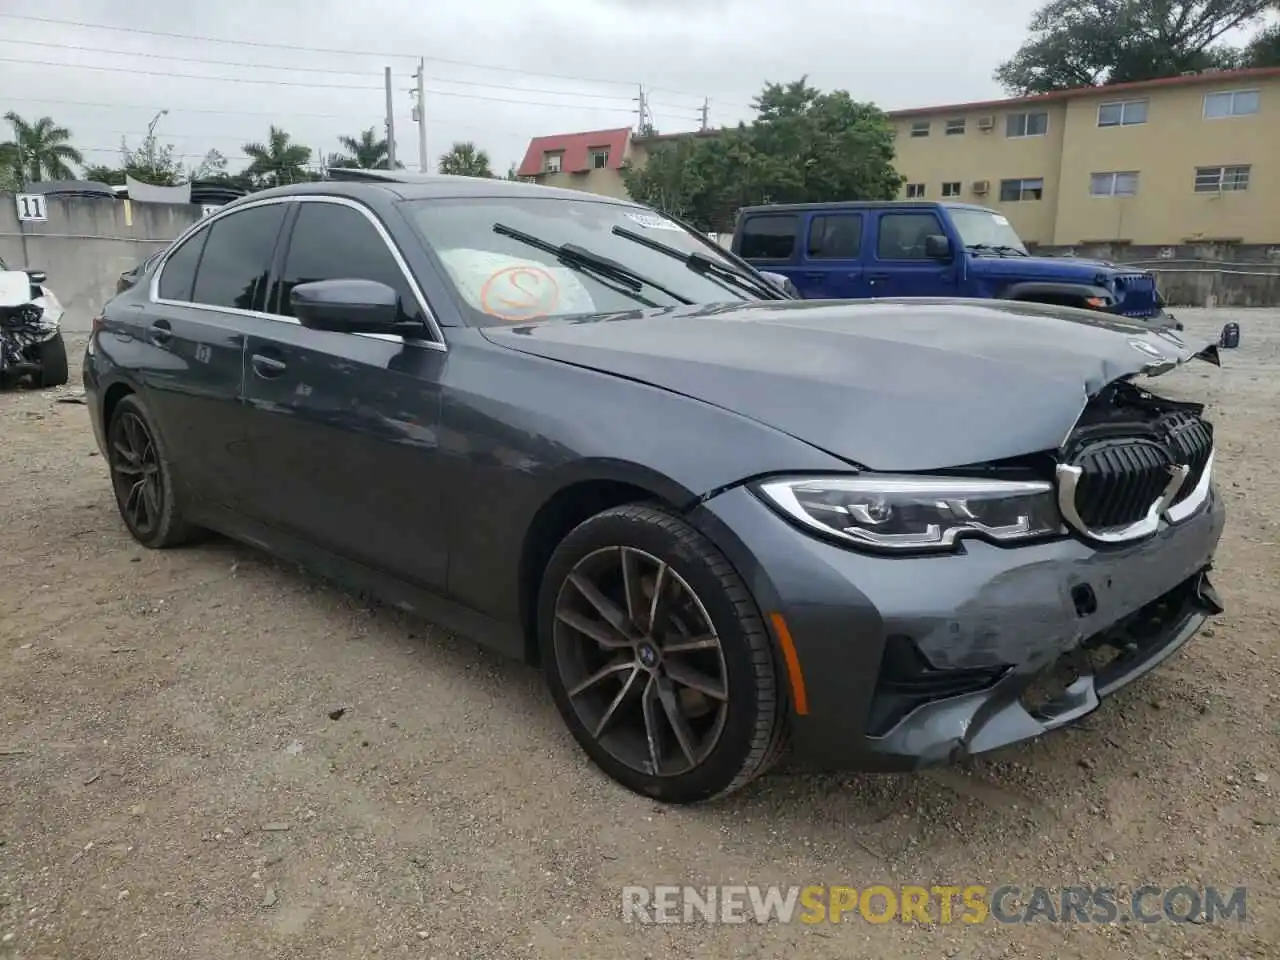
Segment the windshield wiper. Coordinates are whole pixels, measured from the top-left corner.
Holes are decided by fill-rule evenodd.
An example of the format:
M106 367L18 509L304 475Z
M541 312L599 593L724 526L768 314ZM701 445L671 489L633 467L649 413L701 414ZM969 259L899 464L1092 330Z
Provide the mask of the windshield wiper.
M1029 254L1023 250L1009 245L993 245L982 243L965 244L965 249L977 251L991 251L1001 254L1009 254L1021 257L1029 256Z
M638 300L652 306L657 306L638 294L645 285L651 287L681 304L692 305L694 301L675 292L646 276L635 271L612 259L574 244L555 244L501 223L494 223L493 232L503 235L552 255L567 266L598 274L621 284Z
M767 284L741 271L727 266L700 252L687 252L619 226L613 226L612 233L683 262L688 268L712 278L731 283L740 289L768 299L786 299L780 293Z

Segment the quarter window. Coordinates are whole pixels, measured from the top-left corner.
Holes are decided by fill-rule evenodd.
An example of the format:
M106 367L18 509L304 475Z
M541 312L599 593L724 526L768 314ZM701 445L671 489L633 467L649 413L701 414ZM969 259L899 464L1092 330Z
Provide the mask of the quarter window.
M1133 170L1123 172L1111 172L1095 173L1091 174L1090 194L1096 197L1135 196L1138 191L1138 173Z
M167 260L160 278L158 289L159 299L183 302L191 302L196 272L200 257L210 232L204 228L185 241Z
M1000 190L1000 201L1007 202L1042 199L1044 183L1042 177L1032 179L1018 179L1002 180Z
M285 215L285 205L279 202L234 212L211 223L196 274L192 302L234 309L264 311L267 285L278 235Z
M811 222L807 251L809 259L857 259L860 255L863 221L862 214L837 214L814 216Z
M1196 168L1194 187L1195 192L1210 193L1229 191L1243 191L1248 189L1251 169L1249 165L1237 165L1233 166Z
M1047 134L1049 117L1047 112L1027 112L1007 115L1006 136L1012 138L1042 136Z
M1133 100L1100 104L1098 111L1097 126L1102 127L1137 125L1147 123L1148 105L1148 100Z
M1236 116L1252 115L1258 113L1260 105L1259 90L1240 90L1206 94L1204 98L1203 116L1208 119L1215 119Z
M877 254L878 260L920 260L927 259L925 239L930 235L944 233L937 218L933 213L888 213L880 215Z
M362 213L347 206L329 202L305 202L300 204L283 270L272 292L272 312L287 316L294 316L289 293L300 283L338 279L356 279L380 282L394 289L398 295L400 320L425 322L421 309L411 291L403 273L382 236Z
M794 255L798 222L796 217L791 215L768 215L749 218L744 225L739 254L742 258L750 260L788 260Z

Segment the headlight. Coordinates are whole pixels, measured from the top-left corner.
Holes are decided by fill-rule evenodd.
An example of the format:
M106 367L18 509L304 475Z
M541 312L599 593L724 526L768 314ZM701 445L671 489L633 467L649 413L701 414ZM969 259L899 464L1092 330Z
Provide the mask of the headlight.
M775 507L812 530L853 544L879 549L910 551L949 549L963 536L980 536L1003 544L1061 533L1062 523L1050 482L863 474L855 477L790 478L763 482L755 487Z

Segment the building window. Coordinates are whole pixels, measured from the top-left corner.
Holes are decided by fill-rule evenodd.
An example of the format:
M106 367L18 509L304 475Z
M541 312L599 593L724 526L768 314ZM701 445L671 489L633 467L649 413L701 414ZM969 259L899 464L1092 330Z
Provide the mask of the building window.
M1208 167L1196 168L1194 186L1194 192L1213 193L1229 191L1243 191L1248 189L1251 167L1247 165L1236 165L1232 166Z
M1146 123L1149 104L1147 100L1133 100L1100 104L1098 111L1097 126L1102 127L1136 125Z
M609 148L591 148L589 156L589 161L591 169L604 169L608 167L609 155Z
M1000 201L1007 202L1042 199L1044 183L1042 177L1032 179L1016 179L1002 180L1000 188Z
M1091 174L1090 195L1097 197L1123 197L1136 195L1138 190L1138 174L1135 170L1125 172L1104 172Z
M1047 112L1028 112L1007 115L1006 134L1008 138L1016 138L1042 136L1046 135L1048 130L1049 116Z
M563 157L563 152L550 152L544 154L543 161L543 173L561 173Z
M1259 90L1240 90L1206 94L1204 98L1203 116L1207 119L1214 119L1255 114L1259 112Z
M930 121L914 121L911 126L910 133L911 137L925 137L929 136L930 130Z
M961 196L961 182L943 182L941 189L941 196L944 198L952 198Z
M964 135L966 127L966 122L965 118L946 120L945 131L945 135L949 136L956 135Z
M906 186L906 199L918 199L925 197L925 184L921 183L908 183Z

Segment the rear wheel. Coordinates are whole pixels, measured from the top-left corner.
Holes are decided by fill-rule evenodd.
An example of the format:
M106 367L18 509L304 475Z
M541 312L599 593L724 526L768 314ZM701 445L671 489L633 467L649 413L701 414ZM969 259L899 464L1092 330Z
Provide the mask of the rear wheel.
M190 540L197 531L184 520L179 501L180 496L172 465L144 404L135 394L119 400L112 413L107 432L108 460L118 509L131 535L144 546L157 549L175 546Z
M786 724L770 638L745 584L715 547L681 519L655 506L631 505L603 511L574 529L557 548L548 566L539 598L539 625L544 667L555 702L568 727L590 758L611 777L633 791L673 803L694 803L737 790L770 768L783 752Z
M36 346L40 369L38 379L40 387L51 387L65 385L68 381L68 361L66 347L62 334L58 332L51 339L44 341Z

